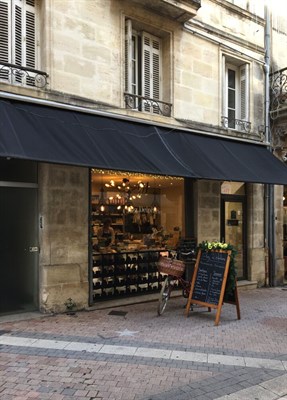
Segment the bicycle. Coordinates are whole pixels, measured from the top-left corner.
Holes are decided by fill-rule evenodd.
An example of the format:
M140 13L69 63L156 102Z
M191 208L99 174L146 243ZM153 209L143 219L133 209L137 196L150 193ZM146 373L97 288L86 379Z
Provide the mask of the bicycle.
M161 289L158 304L157 311L159 316L162 315L166 307L168 301L175 286L175 282L182 287L182 293L184 298L188 298L191 286L191 282L192 276L186 277L186 279L183 278L184 273L186 273L186 262L181 258L192 256L191 261L194 265L195 261L194 255L195 253L192 249L192 251L185 253L181 252L173 254L172 257L160 257L158 264L158 268L159 272L167 274L167 276L164 281ZM179 257L180 259L176 259Z

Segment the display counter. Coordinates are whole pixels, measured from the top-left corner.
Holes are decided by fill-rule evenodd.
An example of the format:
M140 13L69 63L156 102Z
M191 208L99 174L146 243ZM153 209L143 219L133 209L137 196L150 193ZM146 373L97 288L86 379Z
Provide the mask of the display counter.
M164 279L164 275L158 272L157 263L160 255L169 255L167 248L129 249L113 249L109 248L93 252L93 301L104 300L117 297L125 297L158 292L161 288L161 283Z

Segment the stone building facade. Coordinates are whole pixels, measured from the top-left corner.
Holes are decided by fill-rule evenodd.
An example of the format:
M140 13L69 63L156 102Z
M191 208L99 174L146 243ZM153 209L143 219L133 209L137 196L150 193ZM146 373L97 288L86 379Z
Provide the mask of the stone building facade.
M133 123L151 124L202 136L260 145L266 144L265 127L265 24L264 7L256 1L198 0L158 1L118 0L68 0L22 0L26 26L32 24L35 34L34 58L29 65L30 49L22 44L26 56L20 61L4 49L0 54L0 110L5 102L44 107L76 114L101 115L110 118L122 118ZM75 151L74 162L38 155L24 157L3 151L1 155L4 168L1 179L3 188L20 187L19 169L23 163L36 162L37 180L32 184L28 175L25 179L26 187L36 189L37 205L35 212L37 242L33 256L32 288L26 287L33 307L45 312L64 312L66 299L73 298L79 310L93 304L91 295L90 198L90 180L91 168L102 168L97 158L89 165L79 164ZM242 277L245 282L261 286L269 284L270 262L265 238L266 218L265 212L266 181L250 182L244 180L239 188L228 181L223 192L224 179L203 179L193 179L185 208L190 204L191 228L182 227L182 234L188 236L191 230L197 241L222 239L223 226L222 217L223 198L232 203L237 195L244 204L245 229L244 250ZM273 270L275 284L282 284L284 275L282 186L275 186L274 233L276 237ZM17 2L0 0L3 19L14 15L9 7L19 7ZM152 77L144 78L148 70L143 49L153 58ZM17 159L15 178L11 178L9 172L11 158ZM276 49L272 52L279 69L281 52ZM49 134L45 126L41 125L35 127L43 136ZM9 293L3 301L3 311L9 311ZM131 75L134 67L141 79L133 81ZM32 80L20 76L21 69L32 75ZM232 105L232 90L241 105ZM67 131L63 124L62 140L68 142ZM151 51L143 40L149 40L156 45ZM45 85L39 85L36 80L39 71L40 81L45 81ZM7 32L14 27L7 22ZM22 268L17 264L16 273Z

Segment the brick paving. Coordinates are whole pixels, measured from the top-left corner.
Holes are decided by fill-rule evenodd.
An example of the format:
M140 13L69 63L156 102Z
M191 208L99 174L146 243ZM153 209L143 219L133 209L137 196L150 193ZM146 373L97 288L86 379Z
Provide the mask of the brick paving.
M240 292L241 320L237 320L235 306L223 305L219 327L214 326L215 312L208 313L205 309L197 308L186 319L184 312L185 299L181 298L171 299L163 316L157 317L155 302L129 305L98 310L77 312L74 316L63 314L49 316L33 314L26 320L23 315L11 318L0 317L0 399L15 400L44 399L63 400L73 399L130 400L206 400L210 399L233 400L265 400L287 399L287 292L285 288L265 288ZM109 314L115 310L125 311L120 315Z

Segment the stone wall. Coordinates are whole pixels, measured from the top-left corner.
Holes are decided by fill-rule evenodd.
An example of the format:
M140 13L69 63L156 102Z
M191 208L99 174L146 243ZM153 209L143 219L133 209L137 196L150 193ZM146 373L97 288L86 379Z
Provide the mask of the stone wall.
M206 181L202 180L196 182L195 189L195 201L196 205L195 209L197 210L195 217L196 229L197 235L197 239L198 243L204 240L212 241L215 240L220 240L220 182L214 181Z
M247 258L248 264L247 266L248 270L247 274L250 281L257 281L259 287L265 285L265 266L268 261L265 257L264 228L264 185L258 184L248 184L247 186Z
M89 174L88 169L75 167L46 164L39 164L39 204L40 226L40 302L40 310L46 312L59 312L65 310L65 301L70 297L76 302L78 310L88 305L88 228L89 190Z
M50 47L42 43L41 58L43 62L42 68L49 73L49 87L52 92L62 93L69 96L76 96L110 106L110 110L119 113L133 114L135 112L125 110L124 98L125 66L125 18L131 19L137 29L149 32L161 38L163 54L163 78L162 82L163 100L172 103L172 113L174 118L191 120L201 124L208 124L212 126L221 126L222 78L222 56L226 53L225 49L229 48L227 53L241 59L250 64L251 90L250 96L254 95L259 106L255 111L251 106L251 117L252 127L256 132L263 119L262 106L263 74L262 65L264 58L263 24L260 18L250 18L250 14L237 10L229 3L218 5L218 1L210 0L203 3L196 17L189 22L192 29L196 29L196 35L184 28L183 24L154 12L146 7L140 7L138 3L128 0L86 0L69 2L69 7L61 0L50 0L46 3L46 11L41 13L44 29L43 34ZM152 115L153 119L176 123L173 119ZM240 32L240 39L233 33L236 31ZM141 112L141 117L146 118L147 114ZM230 49L235 48L234 54Z

